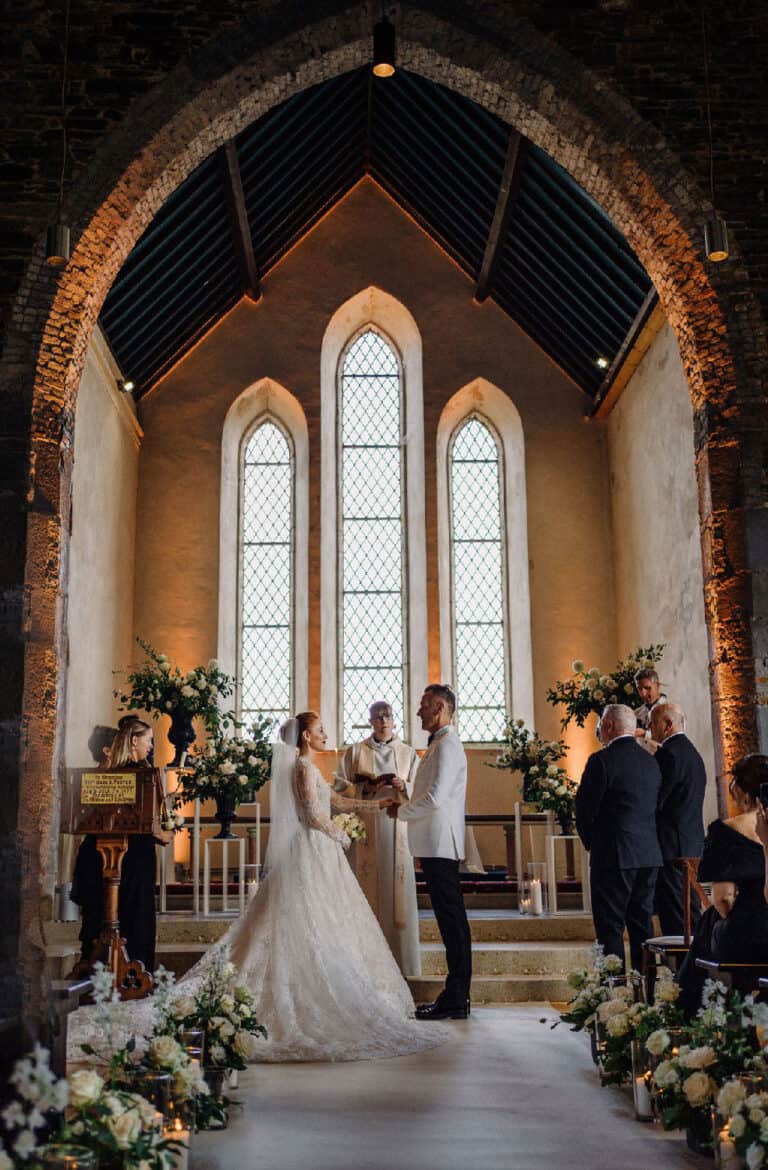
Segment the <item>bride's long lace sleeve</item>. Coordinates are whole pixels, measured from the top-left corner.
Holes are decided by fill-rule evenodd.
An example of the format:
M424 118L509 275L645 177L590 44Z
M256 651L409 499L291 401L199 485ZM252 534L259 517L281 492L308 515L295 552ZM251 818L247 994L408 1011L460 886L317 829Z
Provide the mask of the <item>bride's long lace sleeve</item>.
M352 843L347 834L332 822L331 818L325 813L318 798L315 779L310 768L305 760L298 759L294 773L294 788L299 815L306 825L323 833L346 849Z
M343 796L333 790L331 793L331 807L334 812L370 812L379 811L379 804L377 800L366 800L347 797Z

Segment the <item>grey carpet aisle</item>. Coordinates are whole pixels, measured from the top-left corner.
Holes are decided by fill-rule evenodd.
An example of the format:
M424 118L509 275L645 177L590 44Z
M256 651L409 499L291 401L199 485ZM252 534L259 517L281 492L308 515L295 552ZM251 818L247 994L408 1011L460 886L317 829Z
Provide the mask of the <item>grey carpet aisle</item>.
M710 1163L688 1152L681 1137L633 1120L629 1095L615 1088L600 1089L584 1038L560 1026L553 1031L548 1026L556 1017L553 1010L539 1005L479 1008L469 1022L455 1025L456 1042L422 1054L383 1062L328 1065L257 1066L240 1075L240 1109L234 1110L227 1133L196 1136L190 1170L469 1170L679 1170L704 1170Z

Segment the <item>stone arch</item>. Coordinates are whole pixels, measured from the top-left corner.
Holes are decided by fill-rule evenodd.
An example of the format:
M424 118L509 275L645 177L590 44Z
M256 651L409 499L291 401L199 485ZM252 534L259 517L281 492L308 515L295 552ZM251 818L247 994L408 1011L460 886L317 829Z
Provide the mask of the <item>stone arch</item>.
M3 373L16 396L31 404L30 471L26 533L24 682L22 706L20 826L25 878L22 894L31 942L53 881L56 816L54 780L61 758L55 726L65 698L60 670L65 596L73 407L88 344L104 298L126 256L164 200L205 156L270 107L308 86L367 62L370 50L369 8L342 0L317 0L308 19L302 0L261 6L200 50L136 103L68 195L63 213L75 227L76 244L71 261L56 282L43 263L42 240L26 272L10 322ZM678 339L696 413L697 454L713 698L720 743L720 769L756 741L755 669L748 615L750 578L745 546L743 465L756 466L757 443L736 430L729 411L737 398L756 398L765 338L759 310L738 262L713 270L702 262L699 232L707 201L660 136L620 95L594 80L576 61L497 0L439 6L447 16L436 16L429 2L398 5L399 63L477 101L517 128L564 166L612 217L650 273ZM26 963L38 981L42 970L40 947L30 947Z

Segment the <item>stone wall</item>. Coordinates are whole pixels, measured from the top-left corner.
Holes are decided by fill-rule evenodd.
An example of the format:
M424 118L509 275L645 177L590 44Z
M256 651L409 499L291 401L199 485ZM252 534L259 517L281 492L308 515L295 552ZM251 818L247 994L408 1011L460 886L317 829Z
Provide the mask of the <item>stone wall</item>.
M717 815L716 773L709 688L701 548L696 504L697 498L691 402L675 339L666 325L650 348L607 421L616 591L616 625L618 642L622 655L640 645L663 642L667 647L659 670L666 694L683 706L688 718L688 733L705 760L708 779L706 815L708 821Z

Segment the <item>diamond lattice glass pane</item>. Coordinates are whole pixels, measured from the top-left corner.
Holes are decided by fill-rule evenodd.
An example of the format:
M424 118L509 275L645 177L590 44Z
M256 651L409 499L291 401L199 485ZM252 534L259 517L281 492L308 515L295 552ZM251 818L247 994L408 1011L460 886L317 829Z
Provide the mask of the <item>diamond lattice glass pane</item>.
M401 668L389 670L380 669L362 670L347 669L344 673L343 700L344 720L342 730L343 742L348 743L363 737L369 732L368 719L368 709L372 701L382 699L391 703L396 728L403 728L403 706L401 698L403 677Z
M345 592L376 591L393 592L402 590L402 527L399 519L395 521L359 520L345 521L343 527L343 588Z
M501 546L499 542L481 543L468 541L454 543L454 595L456 612L460 614L472 614L473 620L483 622L497 622L502 611L502 569Z
M342 366L340 404L340 479L342 580L341 623L342 677L341 681L342 737L345 742L359 736L370 701L381 696L383 687L401 719L404 699L404 650L405 609L402 579L403 549L404 544L401 427L401 380L397 355L384 338L371 329L357 337L346 353Z
M505 711L503 707L480 709L466 709L462 707L459 711L458 720L458 729L460 738L466 742L483 743L498 741L502 738L505 724Z
M382 441L381 434L386 433L388 440L396 442L398 437L395 429L400 411L400 377L350 378L344 375L344 410L342 440L344 444L357 445L361 444L374 445Z
M403 659L402 648L401 599L400 594L345 594L343 616L344 639L343 644L343 667L362 668L372 668L376 666L387 668L401 668Z
M284 541L286 537L286 524L291 512L291 477L290 464L280 465L245 465L243 480L243 540L247 543L262 543L270 541Z
M343 494L342 507L344 519L366 517L391 518L401 521L401 464L399 447L369 448L345 448L343 456Z
M290 712L292 688L293 465L291 449L283 433L274 423L264 422L251 435L243 452L240 585L240 659L238 667L240 717L248 722L259 712L282 718Z
M288 628L244 627L242 633L243 674L242 679L242 708L249 710L260 710L275 707L290 707L290 632Z
M506 688L501 491L501 471L498 448L492 432L480 419L472 418L464 424L454 438L450 461L452 568L456 679L459 702L458 732L465 741L486 742L498 739L503 730L506 701Z
M275 545L246 545L243 550L242 616L244 625L285 625L290 611L287 602L290 597L291 577L291 549L289 544Z

